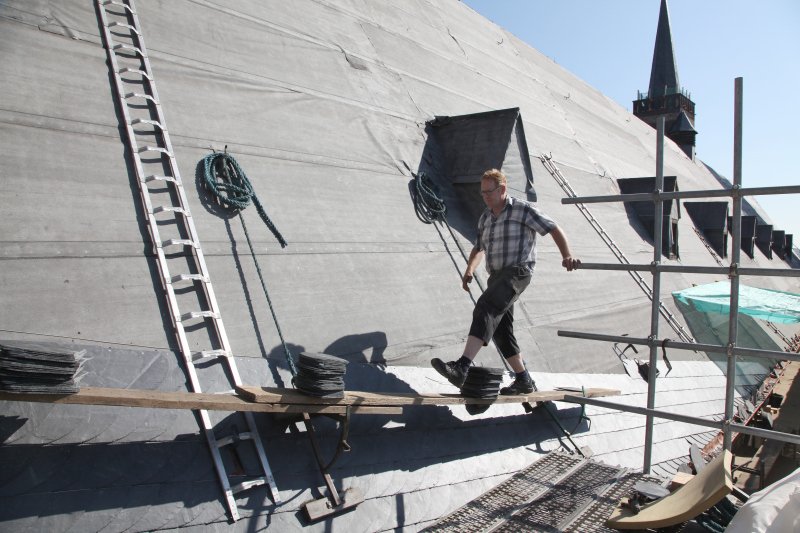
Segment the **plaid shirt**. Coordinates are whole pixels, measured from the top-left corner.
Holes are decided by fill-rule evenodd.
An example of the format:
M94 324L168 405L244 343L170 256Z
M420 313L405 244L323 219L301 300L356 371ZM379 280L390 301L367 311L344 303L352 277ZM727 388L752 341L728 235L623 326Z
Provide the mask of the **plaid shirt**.
M536 234L546 235L556 228L556 223L530 203L508 196L506 200L506 205L496 218L488 207L479 219L476 247L486 253L486 268L490 274L508 266L524 266L533 271L536 259Z

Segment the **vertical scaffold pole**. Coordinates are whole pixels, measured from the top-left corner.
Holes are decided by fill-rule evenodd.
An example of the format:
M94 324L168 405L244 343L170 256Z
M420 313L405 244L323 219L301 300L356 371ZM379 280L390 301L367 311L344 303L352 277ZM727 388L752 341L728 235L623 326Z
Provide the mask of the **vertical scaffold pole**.
M661 262L663 243L663 229L664 225L663 214L663 200L660 196L664 189L664 141L665 119L662 115L657 120L656 174L655 187L656 198L654 200L654 241L653 266L657 267ZM651 410L655 408L658 347L657 343L659 326L661 271L654 267L652 296L649 365L647 404L647 408ZM650 473L652 458L652 446L653 440L654 418L653 414L647 414L646 419L643 473Z
M733 194L733 241L731 262L730 285L729 334L727 356L727 373L725 411L723 434L723 444L724 450L731 451L732 439L730 423L732 422L736 374L736 357L733 352L736 345L738 333L738 315L740 278L738 272L740 257L741 227L742 198L740 194ZM735 79L734 112L734 150L733 173L733 189L738 192L741 188L742 182L742 121L743 99L743 78L739 77Z

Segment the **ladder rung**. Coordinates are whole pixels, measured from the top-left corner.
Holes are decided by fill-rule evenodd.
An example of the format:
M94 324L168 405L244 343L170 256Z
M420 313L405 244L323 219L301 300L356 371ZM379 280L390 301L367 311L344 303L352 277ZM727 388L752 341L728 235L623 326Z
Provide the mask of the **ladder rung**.
M170 182L178 184L180 182L176 178L171 176L150 175L143 178L145 183L153 181L163 181Z
M112 5L121 7L128 10L131 14L135 14L135 13L134 9L130 6L122 2L120 2L113 0L105 0L102 5L105 6Z
M137 150L139 154L146 152L159 152L164 154L172 158L173 154L165 148L150 146L145 146Z
M141 37L141 33L134 27L130 25L115 21L116 22L111 22L108 26L108 28L117 27L124 27L134 32L139 36Z
M126 99L137 98L147 99L157 105L158 105L158 101L152 96L144 93L139 93L132 92L124 94Z
M160 247L178 246L176 245L189 246L196 246L195 242L189 239L169 239L162 242Z
M208 310L204 311L192 311L184 314L179 317L181 321L193 319L198 318L219 318L219 314L213 311Z
M252 434L249 432L243 432L235 435L231 435L218 440L216 442L217 447L220 448L242 440L249 440L253 438Z
M146 78L150 81L153 82L153 78L147 73L142 70L126 67L119 70L118 69L118 74L131 73L133 73L141 75Z
M186 210L182 207L176 206L158 206L153 209L153 214L164 212L173 212L178 213L187 214Z
M141 49L131 45L123 44L118 44L113 46L113 51L122 50L131 51L139 55L140 55L144 60L145 56Z
M193 363L196 364L221 357L225 357L227 354L225 350L221 349L215 350L208 350L196 352L192 352L191 358Z
M131 121L131 125L144 124L149 124L157 127L163 131L167 131L161 123L155 120L143 119L138 118Z
M170 279L170 283L174 283L184 281L196 281L209 282L208 277L201 274L179 274L174 276Z
M258 477L260 478L251 479L230 487L231 492L235 494L249 489L255 487L263 485L268 484L269 480L265 477Z

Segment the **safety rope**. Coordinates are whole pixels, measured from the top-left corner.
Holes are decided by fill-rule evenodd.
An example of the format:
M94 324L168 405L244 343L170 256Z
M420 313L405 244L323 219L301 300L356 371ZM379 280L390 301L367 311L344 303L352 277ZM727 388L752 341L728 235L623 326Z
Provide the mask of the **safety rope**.
M218 198L220 205L226 208L236 210L242 225L251 254L256 267L257 273L285 353L286 361L293 377L298 373L296 367L284 337L256 255L250 237L242 212L251 202L255 205L257 212L283 248L288 245L266 213L255 193L251 183L237 161L226 152L213 152L203 159L205 185Z

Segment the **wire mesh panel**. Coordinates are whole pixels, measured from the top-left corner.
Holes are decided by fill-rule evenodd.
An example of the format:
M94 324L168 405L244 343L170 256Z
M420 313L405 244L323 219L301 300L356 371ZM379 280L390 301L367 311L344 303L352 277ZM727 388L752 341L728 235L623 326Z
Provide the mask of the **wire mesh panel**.
M508 518L557 484L561 478L578 468L585 460L578 456L574 456L559 452L553 452L526 468L516 473L509 479L448 515L423 531L436 532L478 532L490 530L504 523Z
M614 483L621 472L620 468L587 461L574 471L511 517L500 527L492 531L499 532L562 531L563 525L594 502L598 494L602 494ZM598 517L604 521L606 517Z

